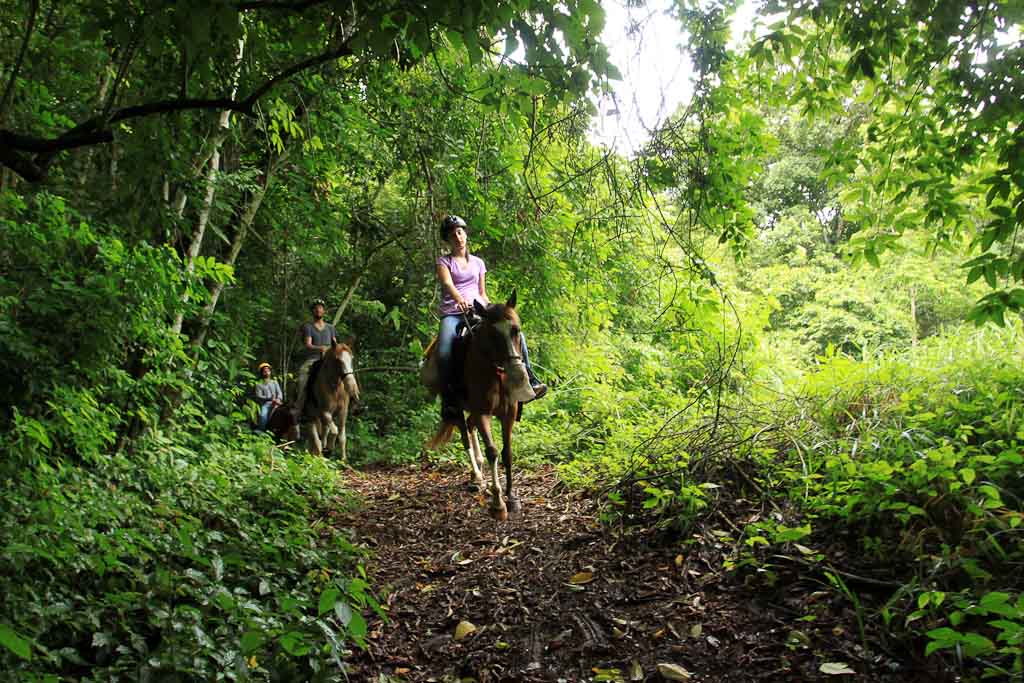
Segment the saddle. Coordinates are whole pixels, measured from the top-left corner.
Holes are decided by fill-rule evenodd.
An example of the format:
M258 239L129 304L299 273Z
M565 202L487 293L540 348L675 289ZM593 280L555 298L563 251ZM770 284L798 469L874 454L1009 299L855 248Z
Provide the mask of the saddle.
M323 364L323 359L317 359L310 367L308 378L304 388L305 398L303 410L303 414L299 416L299 420L304 423L316 412L316 406L319 405L315 391L316 378Z
M445 378L441 377L437 361L436 350L439 336L435 335L423 354L420 365L420 373L421 383L430 390L431 394L441 394L445 382L449 382L455 396L465 399L465 389L462 373L453 373L455 377ZM451 362L451 368L459 368L463 366L469 346L470 340L475 330L484 320L473 311L469 311L456 328L456 337L453 343ZM516 420L521 421L524 404L519 401Z
M433 394L441 394L444 383L451 380L440 377L440 369L437 362L436 349L439 337L435 335L423 353L420 364L420 375L421 383ZM465 320L459 323L456 333L456 337L453 347L451 363L452 368L460 367L464 362L468 345L468 340L474 330L481 320L474 312L469 312L465 317L470 321L468 327ZM456 384L461 382L461 377L453 378ZM462 395L462 390L460 386L458 395Z
M319 359L314 362L310 368L307 381L305 386L306 398L308 400L315 400L314 389L317 376L323 364L323 359Z

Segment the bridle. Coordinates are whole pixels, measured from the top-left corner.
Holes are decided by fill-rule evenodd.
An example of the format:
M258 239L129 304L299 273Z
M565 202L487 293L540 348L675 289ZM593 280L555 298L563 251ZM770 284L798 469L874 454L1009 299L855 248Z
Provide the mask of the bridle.
M462 311L462 316L466 331L466 336L470 338L474 336L477 328L490 322L470 309L470 311ZM516 351L514 347L512 354L500 359L491 359L491 364L502 384L506 376L505 363L510 361L521 360L521 353Z
M337 380L335 388L343 382L345 378L351 375L355 375L354 365L350 364L349 366L353 369L346 369L345 364L341 362L341 359L336 356L335 357L338 362L342 367L342 371L337 375ZM352 352L349 350L350 356Z

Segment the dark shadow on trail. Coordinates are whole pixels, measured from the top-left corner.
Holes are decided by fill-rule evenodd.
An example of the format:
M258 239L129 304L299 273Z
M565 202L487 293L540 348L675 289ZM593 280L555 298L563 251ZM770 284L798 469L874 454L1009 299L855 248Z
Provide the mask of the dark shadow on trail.
M720 567L720 548L713 535L693 537L687 546L651 548L639 537L617 537L599 523L596 502L578 493L567 492L552 468L522 473L516 482L524 503L522 516L500 524L487 515L485 496L466 492L467 468L402 467L349 473L349 485L366 500L363 508L339 515L334 522L354 530L356 538L374 553L369 563L370 579L389 612L390 621L370 620L369 649L350 658L353 680L444 681L469 677L481 683L497 681L588 681L615 668L623 680L661 681L658 665L673 665L689 672L694 681L783 681L806 680L936 681L942 678L911 671L906 664L879 660L867 665L860 662L855 616L841 605L820 604L813 621L802 621L808 605L761 604L757 592L739 584ZM856 676L825 675L818 670L824 662L843 662L859 672Z

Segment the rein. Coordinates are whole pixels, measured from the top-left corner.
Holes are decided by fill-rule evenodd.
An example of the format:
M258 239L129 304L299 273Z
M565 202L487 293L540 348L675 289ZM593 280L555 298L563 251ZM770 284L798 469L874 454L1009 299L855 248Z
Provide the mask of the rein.
M467 338L472 338L476 328L485 323L486 321L475 313L471 316L469 311L462 311L462 318L465 325L466 333ZM491 361L492 366L498 378L501 390L504 391L504 383L507 376L504 365L504 362L514 359L514 356L510 355L500 361L494 360ZM477 322L474 326L473 322L474 318Z

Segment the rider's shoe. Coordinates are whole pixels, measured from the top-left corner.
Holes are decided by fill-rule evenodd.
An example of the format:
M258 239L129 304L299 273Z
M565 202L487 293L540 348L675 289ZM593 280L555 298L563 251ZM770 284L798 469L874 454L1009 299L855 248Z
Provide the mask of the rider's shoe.
M549 388L543 383L539 383L531 385L531 387L535 394L533 398L528 401L524 401L527 403L531 401L539 399L545 396Z

